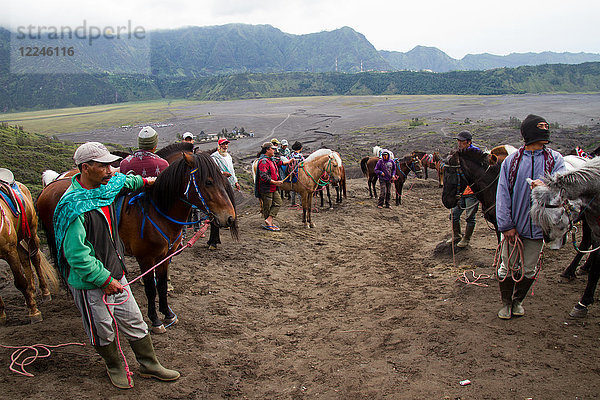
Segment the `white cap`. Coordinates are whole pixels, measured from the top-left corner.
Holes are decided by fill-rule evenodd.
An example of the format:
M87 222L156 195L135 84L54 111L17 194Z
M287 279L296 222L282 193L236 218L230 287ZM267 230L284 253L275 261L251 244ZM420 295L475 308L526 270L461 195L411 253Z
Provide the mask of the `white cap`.
M118 160L122 157L111 154L108 150L102 143L96 142L88 142L78 147L74 154L74 160L76 165L91 161L108 164Z
M288 141L285 139L284 138L281 142L281 145L284 146L288 146Z
M190 132L185 132L182 137L182 139L192 138L192 140L195 136Z

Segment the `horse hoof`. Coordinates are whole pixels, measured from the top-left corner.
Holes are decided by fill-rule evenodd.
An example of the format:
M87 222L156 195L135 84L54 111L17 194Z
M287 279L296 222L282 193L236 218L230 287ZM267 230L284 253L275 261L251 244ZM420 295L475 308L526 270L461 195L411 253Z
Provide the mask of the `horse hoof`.
M311 228L315 228L315 227L314 223L310 223L309 226Z
M152 326L151 331L155 334L164 334L166 333L166 329L163 323L159 326Z
M38 311L32 315L29 316L31 324L36 323L43 321L43 319L42 315L40 311Z
M587 275L589 271L585 269L581 268L578 268L576 271L576 275L580 276ZM574 276L573 278L575 278Z
M172 318L168 318L164 319L163 323L164 323L165 328L173 325L178 323L178 318L175 314Z
M579 308L577 307L579 306L574 306L572 310L569 312L569 316L573 318L585 318L587 315L588 310L587 307Z

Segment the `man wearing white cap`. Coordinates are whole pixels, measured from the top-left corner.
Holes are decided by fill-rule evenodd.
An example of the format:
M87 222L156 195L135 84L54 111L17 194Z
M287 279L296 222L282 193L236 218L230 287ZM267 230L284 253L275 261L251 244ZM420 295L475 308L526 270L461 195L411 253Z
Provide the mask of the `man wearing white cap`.
M139 149L123 160L120 164L120 172L126 174L131 173L145 177L157 177L162 171L168 167L168 162L154 153L158 144L158 134L152 127L147 126L142 128L138 135L138 145Z
M144 178L134 175L113 174L110 164L120 158L109 153L105 146L97 142L89 142L80 146L73 155L80 172L72 178L72 183L56 206L54 217L54 223L58 253L58 267L71 292L82 317L84 329L97 352L104 359L109 378L114 386L123 389L133 388L133 381L129 382L128 377L117 348L113 318L120 334L129 340L140 366L140 374L145 377L152 377L166 381L177 380L180 372L164 368L157 360L147 327L131 291L124 293L127 282L124 261L124 247L118 232L117 218L113 202L122 189L136 190L153 183L156 178Z
M190 132L185 132L182 136L182 140L183 142L187 142L193 144L194 144L194 139L195 139L194 135Z

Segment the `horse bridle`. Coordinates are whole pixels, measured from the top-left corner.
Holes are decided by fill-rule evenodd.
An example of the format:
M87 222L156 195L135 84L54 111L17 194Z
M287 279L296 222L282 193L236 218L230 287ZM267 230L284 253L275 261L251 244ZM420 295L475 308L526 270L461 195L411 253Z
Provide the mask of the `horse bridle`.
M318 187L323 187L329 184L329 176L333 168L332 162L333 156L332 154L328 155L328 160L327 164L323 167L323 171L318 181L307 171L304 165L304 160L299 164L299 168L301 168L313 181ZM327 179L322 179L325 177Z
M409 169L409 173L411 171L417 174L417 172L415 168L415 160L411 158L412 160L410 164L405 163ZM399 168L398 168L400 172L404 175L405 178L407 178L407 174L406 174ZM403 163L399 161L400 162L397 162L398 167Z

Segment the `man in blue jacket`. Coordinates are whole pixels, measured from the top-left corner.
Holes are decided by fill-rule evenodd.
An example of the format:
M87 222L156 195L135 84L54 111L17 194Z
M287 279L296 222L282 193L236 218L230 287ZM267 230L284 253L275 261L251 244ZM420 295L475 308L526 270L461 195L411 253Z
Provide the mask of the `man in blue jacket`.
M533 185L542 184L540 180L545 174L552 174L565 170L564 161L560 153L545 147L549 140L549 125L545 119L539 116L530 114L523 121L520 128L525 144L516 152L508 156L502 164L498 183L496 201L496 212L498 227L504 239L501 254L501 264L498 272L498 276L503 306L498 313L500 319L509 319L513 316L524 316L522 303L535 279L536 269L543 244L542 230L532 222L530 215L531 201L531 186L525 181L529 178L534 181ZM518 282L513 279L509 267L518 266L519 261L515 255L509 259L509 254L516 244L517 237L523 242L523 257L522 276L517 273L515 277Z
M385 208L390 208L391 186L392 181L396 179L396 166L394 160L391 159L389 150L382 150L381 154L381 158L376 164L374 171L378 178L380 183L380 195L378 201L378 208L383 208L385 202Z

